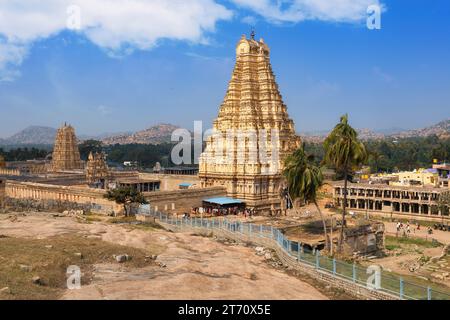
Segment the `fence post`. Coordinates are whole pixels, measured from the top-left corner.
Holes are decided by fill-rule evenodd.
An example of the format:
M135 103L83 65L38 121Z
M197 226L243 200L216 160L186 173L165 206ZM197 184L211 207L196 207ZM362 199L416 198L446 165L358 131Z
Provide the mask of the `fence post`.
M427 296L429 301L433 300L432 299L432 290L429 286L427 289Z
M271 227L271 237L273 240L274 236L273 230L274 230L273 226L271 226Z
M356 282L357 276L357 272L356 265L357 264L353 263L352 279L355 284Z
M319 269L320 267L320 263L319 252L316 248L316 269Z
M252 225L253 224L249 223L249 236L251 239L252 231Z
M333 275L336 275L336 260L337 259L333 258Z
M399 292L400 299L403 299L404 293L404 283L403 278L400 278L400 294Z
M263 226L261 223L260 228L260 237L262 237L263 231Z
M298 244L298 260L300 263L301 259L301 252L300 241Z

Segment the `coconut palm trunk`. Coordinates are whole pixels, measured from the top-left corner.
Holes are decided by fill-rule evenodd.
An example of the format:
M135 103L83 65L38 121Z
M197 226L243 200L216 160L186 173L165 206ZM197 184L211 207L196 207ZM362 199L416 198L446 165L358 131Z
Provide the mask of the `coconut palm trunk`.
M320 208L316 199L313 200L314 204L317 210L318 211L322 221L325 238L325 246L326 250L330 251L330 238L327 231L326 222L322 212ZM332 239L331 240L332 242Z
M344 174L344 193L342 209L342 219L340 233L339 244L338 249L340 253L342 250L344 233L344 229L346 225L346 213L348 194L347 196L348 190L348 173L347 169L345 169Z

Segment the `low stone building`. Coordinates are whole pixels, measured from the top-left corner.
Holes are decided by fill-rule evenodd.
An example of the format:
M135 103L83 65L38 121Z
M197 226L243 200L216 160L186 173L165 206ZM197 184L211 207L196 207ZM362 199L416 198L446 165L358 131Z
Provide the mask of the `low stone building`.
M344 254L356 256L366 256L370 255L374 256L378 256L382 254L384 249L385 228L383 223L371 222L367 222L348 228L344 229L344 237L343 246Z
M450 191L446 188L424 187L409 187L369 184L355 184L351 183L348 185L347 198L347 207L352 211L366 213L384 214L388 216L406 216L409 218L445 219L450 220L449 211L448 207L444 209L439 206L439 200L441 192ZM334 192L334 200L337 207L341 208L343 204L344 194L343 182L333 184Z

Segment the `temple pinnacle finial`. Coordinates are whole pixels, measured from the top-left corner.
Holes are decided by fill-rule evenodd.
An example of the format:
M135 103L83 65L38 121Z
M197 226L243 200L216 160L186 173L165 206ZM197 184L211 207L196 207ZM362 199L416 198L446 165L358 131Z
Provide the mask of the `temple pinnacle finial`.
M255 34L255 30L256 29L252 28L251 35L251 39L254 40L255 40L256 32Z

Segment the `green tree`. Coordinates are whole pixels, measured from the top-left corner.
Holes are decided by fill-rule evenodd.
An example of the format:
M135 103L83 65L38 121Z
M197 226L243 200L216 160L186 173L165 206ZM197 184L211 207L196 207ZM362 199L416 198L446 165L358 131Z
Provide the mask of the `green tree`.
M373 173L378 173L380 169L380 161L384 159L384 155L377 151L378 150L374 150L369 152L369 159L371 168Z
M326 224L323 214L317 202L317 194L319 189L323 184L323 177L321 169L315 164L314 157L313 155L307 156L304 150L304 146L302 146L286 159L285 166L284 175L287 181L290 195L292 199L301 199L307 202L313 202L322 220L324 233L326 244L326 248L329 249L329 241Z
M83 160L87 160L89 154L91 153L102 152L103 148L103 145L101 141L93 140L87 140L83 142L79 145L79 147L80 155Z
M442 224L444 221L444 215L448 215L449 214L450 204L450 191L445 191L441 193L438 200L438 208L441 212L442 220Z
M125 216L129 216L131 205L136 204L146 204L148 203L142 193L133 188L129 187L121 187L114 189L110 190L106 193L104 197L110 201L114 201L118 204L124 205Z
M347 194L349 175L353 170L365 162L368 158L366 149L363 143L358 139L358 135L355 129L350 126L348 122L348 114L341 117L340 121L325 140L324 142L325 156L325 163L333 167L337 170L342 172L344 177L344 197L342 215L342 222L339 243L339 250L342 250L343 237L344 229L346 225L346 220Z

